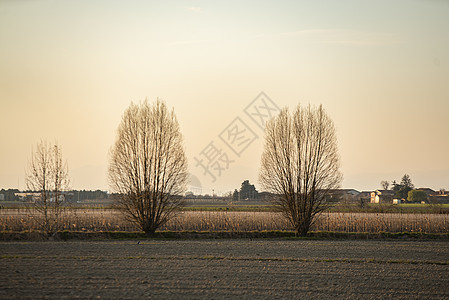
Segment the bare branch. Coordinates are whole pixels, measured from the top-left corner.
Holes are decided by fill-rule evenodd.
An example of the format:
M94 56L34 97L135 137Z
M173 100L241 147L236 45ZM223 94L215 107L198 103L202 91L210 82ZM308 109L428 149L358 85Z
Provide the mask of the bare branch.
M48 233L55 233L60 229L61 217L61 211L64 199L63 192L69 189L69 179L67 162L63 162L62 152L57 143L52 145L45 141L41 141L32 152L31 157L26 175L26 180L27 188L32 191L39 194L32 199L35 209L43 215L43 224L41 224L42 229Z
M110 187L121 196L118 202L127 218L139 224L142 230L148 233L152 233L169 219L173 217L181 203L181 195L185 190L187 179L187 161L183 147L183 140L174 111L169 112L164 102L157 100L152 106L146 100L139 105L131 104L124 114L118 129L116 141L111 150L109 172Z
M298 106L292 116L286 108L282 110L278 116L270 121L266 126L264 151L262 155L259 179L263 187L268 191L278 195L274 201L280 206L284 215L296 229L300 235L306 235L315 216L327 208L326 196L330 190L339 187L342 177L339 168L339 159L334 124L321 106L317 108L309 106L305 108Z

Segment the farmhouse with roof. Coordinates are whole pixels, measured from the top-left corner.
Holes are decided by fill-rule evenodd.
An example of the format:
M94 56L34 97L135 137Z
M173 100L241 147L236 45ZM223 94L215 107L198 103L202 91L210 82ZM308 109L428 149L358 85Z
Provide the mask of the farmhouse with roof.
M377 190L372 192L371 193L371 199L370 203L375 203L379 204L380 203L393 203L394 191L390 190Z

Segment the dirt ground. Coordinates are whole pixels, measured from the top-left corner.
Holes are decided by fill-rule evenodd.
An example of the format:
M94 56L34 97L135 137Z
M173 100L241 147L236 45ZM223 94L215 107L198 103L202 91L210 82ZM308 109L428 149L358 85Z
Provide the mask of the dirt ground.
M313 298L394 299L449 299L449 245L448 241L298 240L230 239L226 240L169 240L117 241L0 242L0 299L73 298L140 299L144 298L167 299L196 299L200 298L213 299L231 298L264 299L308 299Z

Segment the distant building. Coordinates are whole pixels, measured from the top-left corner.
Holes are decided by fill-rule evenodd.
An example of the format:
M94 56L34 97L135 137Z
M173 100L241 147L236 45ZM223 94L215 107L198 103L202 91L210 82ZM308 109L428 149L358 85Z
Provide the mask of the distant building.
M65 200L65 195L63 194L61 195L59 195L58 198L58 202L60 203L65 202L66 198ZM51 197L47 200L50 202L55 202L56 198L57 197Z
M429 198L429 203L434 204L449 204L449 192L444 190L439 190L441 191L436 192L433 194L429 195L428 200Z
M18 197L20 201L22 201L31 203L35 203L37 200L38 202L41 197L41 193L30 193L23 192L19 193L15 193L14 195ZM66 193L64 192L58 196L58 201L61 203L66 201L66 196L65 194L69 195L73 195L73 193ZM55 202L56 198L57 197L52 196L50 191L47 195L47 201L51 202Z
M390 190L378 190L371 192L371 198L370 203L377 203L375 204L384 203L393 203L394 191Z
M15 196L19 197L20 202L21 201L28 202L35 202L40 197L40 193L30 193L22 192L20 193L14 193Z
M0 194L0 201L4 201L5 199L5 195L4 194Z
M355 202L361 206L363 208L365 204L370 202L371 198L371 192L369 191L361 191L356 197L355 195L356 200Z
M404 203L404 200L402 199L396 199L396 198L392 200L393 202L393 204L399 204Z
M330 202L355 202L359 200L358 196L360 192L354 189L330 189L329 192L327 200Z
M428 195L426 196L428 196L436 194L437 192L432 189L428 188L418 188L414 190L423 191Z
M364 202L370 202L371 198L371 192L369 191L363 191L358 195L358 199Z

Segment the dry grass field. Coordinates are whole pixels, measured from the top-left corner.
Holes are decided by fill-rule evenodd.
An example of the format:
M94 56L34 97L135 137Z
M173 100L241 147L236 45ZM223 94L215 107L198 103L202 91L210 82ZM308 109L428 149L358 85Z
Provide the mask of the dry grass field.
M312 227L311 231L356 232L412 232L435 233L449 233L449 214L408 214L386 213L329 213L321 214ZM180 212L177 217L171 220L160 229L170 231L228 231L235 232L258 231L292 230L286 219L278 212L244 212L222 211L186 211ZM119 211L112 209L66 209L62 215L62 230L95 232L100 231L137 231L137 227L124 219ZM0 209L0 231L14 232L39 230L41 218L36 212L21 208L22 209Z

